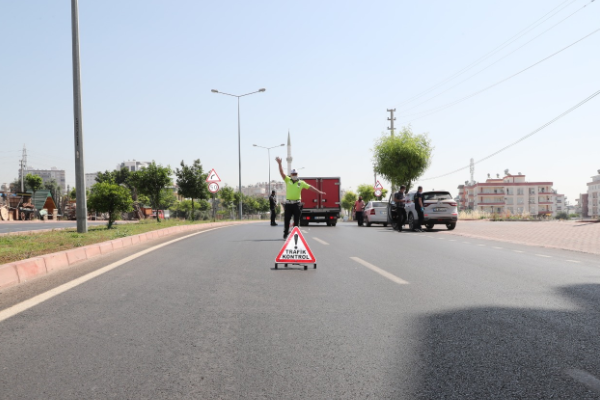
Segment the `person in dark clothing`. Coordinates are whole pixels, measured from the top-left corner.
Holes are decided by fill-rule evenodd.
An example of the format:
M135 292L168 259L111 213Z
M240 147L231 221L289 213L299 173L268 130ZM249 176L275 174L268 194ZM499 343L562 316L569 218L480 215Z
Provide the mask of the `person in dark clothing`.
M394 201L395 203L398 221L397 226L398 231L402 231L402 227L407 219L406 214L405 206L406 200L405 189L406 191L406 186L402 185L399 190L399 191L394 194Z
M420 185L417 192L414 196L415 209L418 216L418 220L414 224L414 232L422 232L422 226L424 223L424 212L423 193L422 195L423 189Z
M279 225L275 222L276 216L276 209L277 203L276 196L276 192L277 191L273 190L269 198L271 217L271 226L275 226Z

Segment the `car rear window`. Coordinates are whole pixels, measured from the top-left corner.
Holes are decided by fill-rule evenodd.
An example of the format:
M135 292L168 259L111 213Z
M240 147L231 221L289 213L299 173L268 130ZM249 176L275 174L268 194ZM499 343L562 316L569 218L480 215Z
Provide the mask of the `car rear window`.
M425 201L430 200L452 200L452 197L449 192L425 192L427 193L423 193L423 198Z
M372 204L373 208L382 207L386 207L386 203L382 202L373 202Z

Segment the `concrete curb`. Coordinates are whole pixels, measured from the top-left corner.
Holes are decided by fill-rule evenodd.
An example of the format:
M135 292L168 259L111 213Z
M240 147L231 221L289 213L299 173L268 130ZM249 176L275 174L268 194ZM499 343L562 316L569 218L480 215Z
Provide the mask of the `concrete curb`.
M71 267L76 264L114 251L126 247L130 247L158 238L184 232L199 231L217 227L253 223L258 221L234 221L230 222L222 222L179 226L156 230L132 236L94 244L73 249L49 254L6 264L0 265L0 289L18 285L40 276Z

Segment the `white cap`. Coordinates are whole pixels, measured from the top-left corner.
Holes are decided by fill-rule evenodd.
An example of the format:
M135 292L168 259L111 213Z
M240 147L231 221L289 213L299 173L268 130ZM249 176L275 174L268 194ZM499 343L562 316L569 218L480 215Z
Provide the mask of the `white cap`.
M296 169L292 169L290 175L297 174L298 174L298 171Z

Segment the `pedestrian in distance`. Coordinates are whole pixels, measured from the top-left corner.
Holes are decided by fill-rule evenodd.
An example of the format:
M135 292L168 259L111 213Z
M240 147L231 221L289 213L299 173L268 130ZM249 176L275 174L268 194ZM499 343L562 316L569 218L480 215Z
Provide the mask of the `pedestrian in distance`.
M276 216L276 206L277 208L276 191L274 190L273 189L269 198L270 207L271 219L271 226L275 226L279 225L275 222Z
M293 169L288 177L285 173L282 166L282 159L278 156L276 160L279 166L279 172L286 185L286 200L284 204L284 239L286 239L289 233L290 219L294 216L294 226L299 226L301 214L301 191L304 189L308 189L325 196L326 193L299 179L297 170Z
M423 232L422 227L424 223L424 212L423 193L422 195L423 190L422 186L419 186L417 192L415 194L413 199L415 204L415 209L417 213L418 217L417 221L414 222L414 232Z
M358 226L363 226L364 218L364 212L365 204L362 198L362 196L359 196L358 200L354 203L353 210L356 219L358 224Z
M394 193L394 200L396 208L397 218L397 230L400 232L407 219L407 216L405 207L407 199L405 193L406 185L401 185L398 192Z

